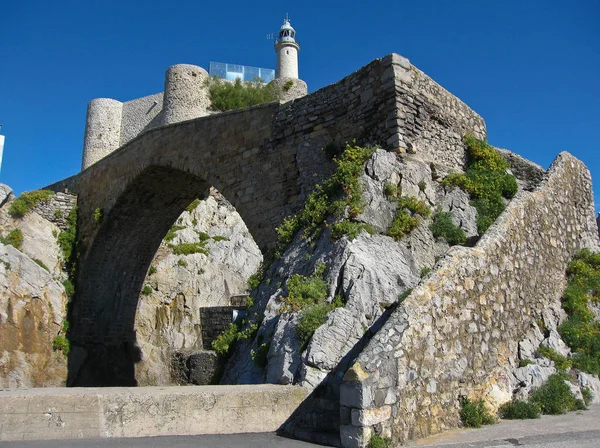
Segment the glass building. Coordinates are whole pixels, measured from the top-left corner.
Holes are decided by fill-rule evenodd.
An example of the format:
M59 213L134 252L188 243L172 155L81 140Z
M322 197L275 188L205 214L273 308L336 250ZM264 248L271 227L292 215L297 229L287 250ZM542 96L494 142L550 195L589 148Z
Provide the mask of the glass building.
M211 61L209 65L209 73L211 77L215 76L232 81L239 78L243 81L254 81L258 79L263 83L267 83L271 81L275 78L275 70L266 68L261 68L228 63L214 62Z

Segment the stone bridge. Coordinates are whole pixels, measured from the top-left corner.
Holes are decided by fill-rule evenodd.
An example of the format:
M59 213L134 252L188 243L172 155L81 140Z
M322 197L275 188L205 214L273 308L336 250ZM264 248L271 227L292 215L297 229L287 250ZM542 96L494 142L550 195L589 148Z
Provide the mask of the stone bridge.
M70 316L72 349L69 359L69 385L86 386L106 385L119 386L135 385L134 364L140 357L133 328L138 297L151 261L166 233L180 214L194 199L204 197L211 186L217 188L235 207L263 252L274 246L276 239L275 229L285 217L297 211L310 191L332 171L334 164L323 147L338 148L355 139L357 143L379 145L390 150L418 152L421 158L460 170L464 156L460 137L469 131L485 137L485 124L478 115L400 56L393 54L375 61L337 83L302 98L283 104L276 103L200 118L156 128L145 132L75 176L50 187L58 192L68 188L78 194L78 220L79 266L75 297ZM102 222L93 219L96 209L102 211Z

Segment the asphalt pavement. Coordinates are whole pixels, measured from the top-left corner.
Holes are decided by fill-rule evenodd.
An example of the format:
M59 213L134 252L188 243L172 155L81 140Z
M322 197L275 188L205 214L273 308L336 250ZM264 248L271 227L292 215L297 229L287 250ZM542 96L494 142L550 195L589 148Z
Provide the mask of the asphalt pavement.
M409 443L408 447L429 448L439 447L452 448L481 448L504 447L547 448L600 448L600 405L596 405L585 411L580 411L558 416L547 416L534 420L507 420L478 429L464 429L454 430ZM152 437L147 438L67 440L0 442L0 448L163 448L301 448L318 447L318 445L280 437L273 433L250 434Z

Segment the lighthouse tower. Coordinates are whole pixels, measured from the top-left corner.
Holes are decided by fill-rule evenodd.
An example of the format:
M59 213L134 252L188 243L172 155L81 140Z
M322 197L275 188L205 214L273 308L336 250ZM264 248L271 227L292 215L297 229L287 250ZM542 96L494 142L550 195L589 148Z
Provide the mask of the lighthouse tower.
M275 50L277 53L277 63L276 78L285 78L298 79L298 52L300 47L295 38L296 32L290 23L287 13L283 24L280 29L278 37L275 43Z

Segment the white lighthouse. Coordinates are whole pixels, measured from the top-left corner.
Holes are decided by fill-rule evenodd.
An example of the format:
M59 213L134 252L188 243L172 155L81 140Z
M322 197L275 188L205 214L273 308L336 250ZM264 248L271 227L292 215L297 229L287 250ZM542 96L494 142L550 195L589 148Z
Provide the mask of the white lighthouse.
M296 32L290 23L287 13L283 24L280 29L278 37L275 43L275 50L277 53L277 63L276 78L285 78L298 79L298 52L300 47L295 38Z

